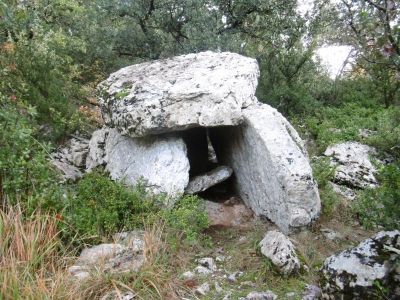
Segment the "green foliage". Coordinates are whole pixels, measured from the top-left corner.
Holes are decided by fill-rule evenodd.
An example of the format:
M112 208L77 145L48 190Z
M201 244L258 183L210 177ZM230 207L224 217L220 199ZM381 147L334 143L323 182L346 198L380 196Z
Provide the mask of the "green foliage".
M199 239L199 234L209 226L208 217L201 199L196 196L188 195L178 200L173 209L163 212L163 217L168 225L172 228L179 231L183 233L185 238L187 242L192 243Z
M86 175L77 185L76 197L70 199L70 206L65 210L64 215L66 222L71 225L79 235L93 237L95 240L103 236L108 236L122 230L130 230L136 228L143 228L144 221L149 215L158 211L155 201L146 194L143 188L139 186L135 189L128 188L120 183L112 181L106 176L100 173L93 172Z
M381 151L385 151L395 155L399 155L398 148L400 144L400 109L397 107L391 107L387 109L377 106L367 107L354 103L347 103L343 105L336 107L329 106L318 109L310 116L303 120L293 119L297 124L299 129L305 134L310 134L317 144L317 154L322 153L330 145L338 142L349 141L357 141L377 147ZM368 129L374 132L369 137L365 138L359 135L359 129Z
M368 190L362 192L353 208L354 212L358 215L363 225L368 228L378 226L382 226L386 229L391 230L398 229L400 225L400 165L398 161L397 163L388 165L382 168L379 173L378 179L381 185L377 188Z
M61 190L54 179L54 174L47 161L50 148L48 144L42 143L37 140L37 126L35 121L36 111L33 107L20 102L16 98L8 99L0 93L0 126L2 129L0 133L0 191L1 205L15 205L18 203L29 213L36 209L55 210L60 206L60 202Z

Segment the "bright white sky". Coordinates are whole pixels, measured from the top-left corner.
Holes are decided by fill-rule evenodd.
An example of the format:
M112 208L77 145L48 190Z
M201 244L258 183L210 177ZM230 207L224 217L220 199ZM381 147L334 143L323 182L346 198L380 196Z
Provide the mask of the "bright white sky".
M328 72L331 78L335 78L343 67L343 65L352 49L352 47L347 45L327 45L321 47L316 50L316 54L320 59L322 64ZM298 0L298 12L304 16L308 11L312 9L313 5L313 0ZM347 64L345 70L349 70L351 66ZM337 0L331 0L331 2L337 2Z

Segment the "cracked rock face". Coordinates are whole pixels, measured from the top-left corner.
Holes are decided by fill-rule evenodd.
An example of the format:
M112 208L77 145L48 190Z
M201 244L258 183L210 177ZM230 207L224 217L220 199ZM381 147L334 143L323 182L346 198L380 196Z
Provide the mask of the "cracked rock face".
M292 243L285 235L278 231L269 231L265 236L263 240L259 244L261 248L261 253L271 260L272 262L283 275L288 275L297 271L300 269L300 262L296 254L294 246Z
M400 247L400 231L387 231L385 232L380 232L373 237L362 242L356 247L352 249L346 250L325 260L322 270L322 299L374 299L379 291L379 286L383 287L386 291L389 299L400 299L400 256L398 250Z
M284 233L288 233L295 229L309 224L319 216L321 207L317 184L313 179L312 170L302 141L296 131L284 117L275 109L265 104L260 104L243 109L244 124L238 127L218 128L210 130L211 139L214 142L219 162L231 166L235 175L235 188L242 199L258 216L264 216L277 224Z
M375 179L376 170L369 158L370 155L376 155L376 150L372 147L355 142L345 142L328 147L323 155L331 157L332 165L336 166L335 175L334 179L336 183L346 185L352 187L364 189L365 188L375 188L378 184L376 177Z
M107 126L118 129L122 133L137 137L187 129L200 126L207 127L234 125L240 124L243 118L241 109L256 102L255 93L259 71L256 60L228 52L218 53L208 51L200 53L178 56L174 58L129 66L114 73L99 85L103 117Z

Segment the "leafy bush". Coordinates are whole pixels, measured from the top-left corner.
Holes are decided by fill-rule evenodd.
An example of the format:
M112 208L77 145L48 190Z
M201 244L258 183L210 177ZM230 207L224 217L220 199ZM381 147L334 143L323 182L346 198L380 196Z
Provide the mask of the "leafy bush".
M8 99L0 93L0 125L2 129L0 132L0 186L1 192L0 196L2 205L14 205L18 203L29 213L36 209L51 210L55 210L60 207L61 191L55 180L55 175L52 170L47 161L50 145L39 142L36 138L37 130L37 126L35 121L36 111L33 107L18 101L18 99Z
M147 196L143 188L139 186L135 189L129 188L120 183L112 181L106 176L100 173L94 172L86 175L77 185L76 197L70 198L70 205L64 213L66 222L73 226L79 235L84 236L91 236L95 240L102 236L106 237L121 230L130 230L143 227L143 222L149 215L159 211L154 200Z
M144 187L139 185L135 188L127 187L121 183L113 181L104 174L96 172L87 174L77 185L76 197L70 198L70 206L65 210L64 215L66 223L71 225L80 236L90 236L94 242L101 237L107 237L114 233L124 230L131 230L137 228L143 228L146 223L148 225L154 222L164 220L168 226L172 230L184 233L185 237L188 241L193 241L197 239L200 232L209 226L206 213L201 205L201 201L198 197L192 196L185 196L177 201L177 203L172 209L162 209L162 204L164 199L164 195L152 196L146 192Z
M185 239L190 243L195 241L199 238L199 234L209 226L208 217L204 207L201 202L202 201L198 196L188 195L178 200L173 209L163 212L163 217L168 225L172 228L181 232L185 234Z
M379 174L378 178L381 184L381 186L375 189L367 190L361 193L357 201L353 207L354 212L358 215L362 224L368 228L374 227L379 225L389 230L394 229L398 229L400 226L400 165L398 161L396 164L393 164L383 167Z

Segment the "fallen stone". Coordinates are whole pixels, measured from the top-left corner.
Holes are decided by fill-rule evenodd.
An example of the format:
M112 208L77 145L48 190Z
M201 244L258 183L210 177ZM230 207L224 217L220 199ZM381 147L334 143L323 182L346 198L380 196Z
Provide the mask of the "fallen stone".
M313 178L312 171L303 143L296 131L278 111L265 104L260 104L243 109L244 124L238 127L210 128L210 136L216 151L220 163L231 166L234 170L235 178L234 185L239 195L248 206L259 216L264 216L278 225L283 232L288 233L293 229L308 225L319 216L321 207L317 184Z
M260 292L252 291L254 292L250 292L246 297L245 300L273 300L277 299L277 295L272 292L273 291Z
M105 146L105 154L106 170L109 171L111 178L115 180L121 180L127 184L135 187L141 181L151 193L165 193L171 196L176 196L182 194L189 181L189 162L186 153L186 147L182 139L174 137L154 138L132 138L127 136L123 136L114 129L110 129Z
M242 203L231 205L227 205L223 203L214 202L205 200L204 203L208 215L209 225L213 227L245 227L253 218L253 212Z
M255 59L228 52L218 53L208 51L200 53L178 56L170 59L160 60L126 67L110 75L108 79L102 82L98 87L100 96L103 115L106 125L117 129L124 134L128 134L133 137L139 137L192 128L201 126L206 127L234 125L240 124L243 119L241 109L256 102L255 93L259 72L258 65Z
M269 259L276 266L280 273L284 275L288 275L297 272L300 268L300 262L296 254L294 246L290 240L286 236L280 232L276 231L268 231L264 238L259 244L261 248L261 253Z
M188 185L185 190L185 193L190 194L194 194L202 192L219 183L223 182L231 176L233 171L230 167L224 166L220 166L202 175L198 175L191 179Z
M372 299L376 297L378 287L382 287L387 295L386 299L400 299L400 268L398 263L400 258L399 252L400 246L400 231L384 231L380 232L373 237L362 242L356 247L332 256L326 259L322 268L322 299Z
M197 287L195 291L197 295L203 296L207 295L210 291L210 287L208 283L206 282L204 283L198 287Z
M318 286L306 284L305 290L303 294L302 300L317 300L321 298L321 290Z
M371 162L369 158L370 155L376 155L377 153L375 149L369 146L361 144L357 142L345 142L328 147L324 153L325 156L331 157L331 164L336 167L334 177L334 181L339 184L362 189L377 187L378 183L377 179L375 177L377 171Z

